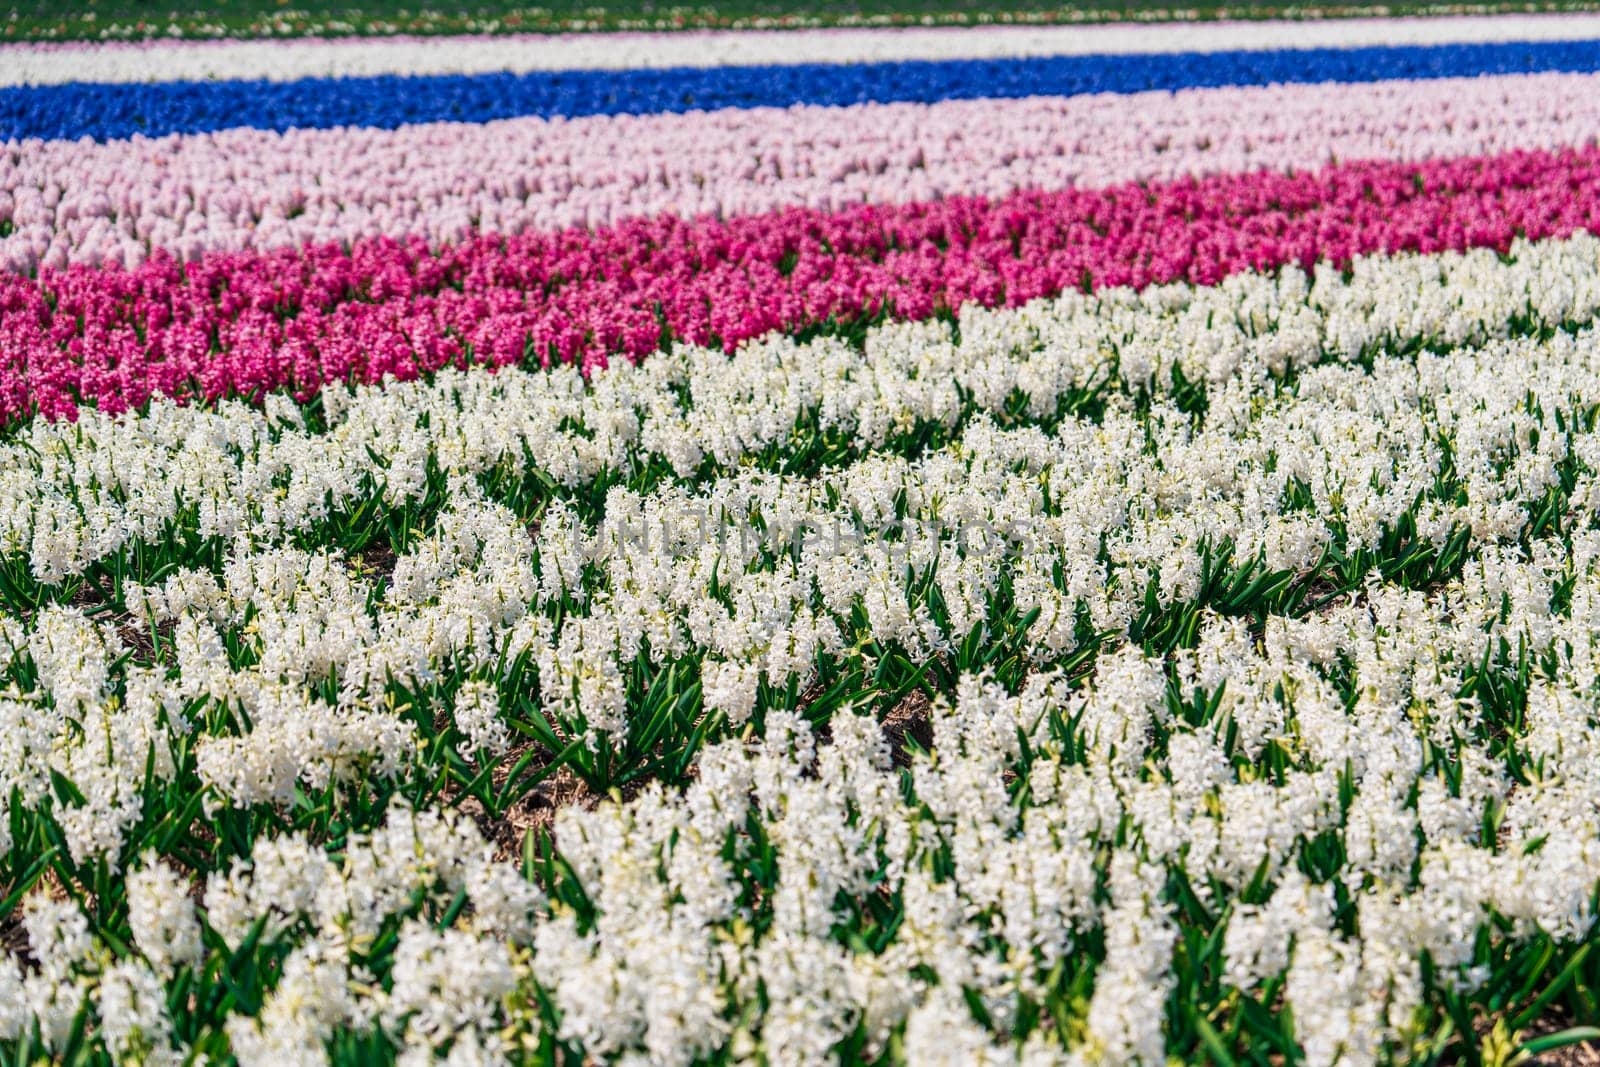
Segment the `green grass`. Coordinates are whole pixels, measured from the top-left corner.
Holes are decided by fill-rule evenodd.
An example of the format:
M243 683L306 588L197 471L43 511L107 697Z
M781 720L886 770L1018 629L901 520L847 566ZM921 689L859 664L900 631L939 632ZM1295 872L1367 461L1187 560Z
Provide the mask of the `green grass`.
M980 0L833 0L822 5L789 0L738 0L716 4L657 3L652 0L548 0L536 6L516 0L474 0L468 4L427 6L371 0L213 0L200 9L177 0L36 0L8 5L0 13L0 42L124 39L543 32L613 30L933 24L1036 23L1169 20L1591 10L1600 6L1595 0L1540 0L1522 3L1484 2L1453 4L1398 0L1388 4L1365 2L1306 3L1301 0L1200 0L1186 4L1163 0L1087 0L1069 5L1041 0L1008 0L998 5Z

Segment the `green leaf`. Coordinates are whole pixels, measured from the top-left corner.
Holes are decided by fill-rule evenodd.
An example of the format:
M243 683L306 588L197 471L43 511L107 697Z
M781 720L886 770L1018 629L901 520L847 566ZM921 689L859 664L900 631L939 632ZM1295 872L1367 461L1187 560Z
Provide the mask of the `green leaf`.
M1592 1026L1574 1026L1558 1032L1538 1037L1522 1043L1520 1051L1532 1057L1560 1048L1587 1042L1600 1042L1600 1028Z

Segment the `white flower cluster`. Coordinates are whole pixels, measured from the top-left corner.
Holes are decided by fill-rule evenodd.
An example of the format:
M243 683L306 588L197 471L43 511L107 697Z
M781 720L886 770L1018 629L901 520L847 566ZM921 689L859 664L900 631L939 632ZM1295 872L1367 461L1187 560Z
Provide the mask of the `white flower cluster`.
M75 862L128 866L126 934L108 939L74 904L38 896L25 915L32 962L0 962L0 1041L33 1029L58 1050L86 1012L115 1057L182 1060L167 992L219 952L263 941L287 952L262 1005L218 1024L242 1062L323 1062L339 1035L377 1035L412 1058L506 1063L544 1040L599 1060L682 1065L722 1051L741 1061L824 1063L842 1048L931 1062L1164 1063L1167 999L1195 908L1212 916L1230 989L1281 992L1308 1064L1375 1063L1415 1038L1431 982L1476 989L1478 940L1590 937L1600 865L1600 431L1599 242L1583 237L1495 254L1362 261L1352 269L1086 297L874 331L865 343L764 341L730 357L685 350L595 379L505 372L325 395L322 428L287 401L31 425L0 447L0 564L10 585L61 598L117 575L126 614L55 602L0 618L0 793L58 824ZM687 667L705 711L748 736L708 742L685 785L561 811L553 828L562 863L546 896L458 817L392 800L382 826L331 842L268 832L205 882L197 909L176 866L125 847L157 785L188 775L216 816L351 784L434 780L418 736L441 723L466 768L487 768L513 745L513 714L541 716L557 736L620 752L641 727L629 681L638 665ZM895 756L876 718L852 706L832 714L825 737L762 692L806 691L822 664L961 663L968 634L1001 641L1014 624L1029 668L1019 693L964 667L932 709L932 752ZM1273 614L1218 579L1238 569L1253 588L1338 576L1347 594ZM325 544L372 524L414 527L390 565ZM822 441L821 469L768 470L798 440ZM1174 652L1140 643L1163 617L1189 620ZM1055 669L1093 635L1101 648L1081 683ZM1525 701L1483 680L1515 678L1526 660Z
M48 1049L60 1050L86 1001L99 1022L106 1047L119 1062L179 1064L188 1052L174 1036L165 983L181 968L198 968L204 961L201 920L232 949L257 935L293 944L275 988L256 1016L233 1015L225 1026L232 1050L243 1064L325 1063L324 1042L340 1027L377 1027L399 1045L407 1059L425 1063L448 1047L460 1062L507 1063L502 1034L515 993L529 975L526 946L542 895L514 869L493 863L490 850L470 822L401 807L376 832L351 839L337 863L299 837L264 838L249 857L208 877L201 911L189 898L189 882L155 859L129 878L129 910L136 954L120 960L92 935L84 915L74 904L35 898L25 917L30 949L40 966L26 976L10 958L0 970L0 1040L16 1039L37 1022ZM378 988L359 962L385 930L397 938L388 988ZM441 912L456 893L469 902L468 917L441 930L418 913Z

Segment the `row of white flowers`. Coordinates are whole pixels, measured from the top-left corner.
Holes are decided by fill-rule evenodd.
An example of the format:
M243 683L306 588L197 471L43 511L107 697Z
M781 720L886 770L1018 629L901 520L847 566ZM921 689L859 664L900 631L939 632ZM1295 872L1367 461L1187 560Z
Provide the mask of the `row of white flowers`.
M1167 884L1178 873L1225 927L1226 982L1247 994L1278 980L1309 1063L1369 1062L1413 1037L1426 956L1452 986L1474 989L1473 942L1492 911L1510 924L1493 937L1584 937L1600 865L1597 686L1600 349L1600 242L1585 237L1494 253L1363 261L1354 267L1044 303L874 331L864 344L770 340L728 356L686 349L584 382L569 371L451 374L429 383L323 394L320 430L287 400L27 426L0 448L0 556L8 588L45 596L37 609L0 614L0 796L54 819L75 862L127 869L130 952L96 935L78 906L39 895L25 917L34 965L0 962L0 1040L37 1030L59 1048L87 1003L108 1048L152 1063L181 1057L166 991L224 946L276 938L293 947L258 1015L231 1017L225 1033L244 1062L320 1062L337 1033L379 1031L417 1056L504 1063L558 1040L597 1058L679 1065L723 1049L742 1061L821 1062L848 1040L913 1061L1163 1062L1163 1015L1182 918ZM386 824L339 846L285 834L205 877L201 910L163 859L126 853L155 784L192 774L212 815L293 803L340 781L430 779L417 716L442 716L459 756L485 768L510 745L508 701L525 700L563 736L619 751L639 727L626 684L635 663L691 665L709 721L759 735L706 747L689 784L558 816L555 838L587 907L536 890L458 815L392 806ZM1019 695L970 674L934 710L933 754L913 756L907 791L875 719L847 708L831 717L827 742L760 693L810 685L819 664L958 661L963 637L1012 605L1033 672ZM1314 575L1330 556L1350 560L1355 593L1305 617L1203 615L1194 641L1165 657L1137 642L1146 618L1206 604L1207 575L1226 545L1248 575ZM1408 592L1370 570L1400 528L1416 559L1471 539L1433 592ZM384 576L325 542L376 515L416 523ZM1516 723L1468 684L1520 649L1541 663ZM1028 1023L1065 973L1095 969L1077 1027ZM787 473L772 468L805 434L829 435L836 465ZM1110 635L1083 685L1052 669L1084 644L1086 630ZM59 602L115 579L123 615ZM434 692L442 708L399 707L398 692ZM876 932L865 916L887 899L899 918ZM1173 706L1193 694L1217 702L1197 717ZM13 849L10 812L0 810L0 855ZM370 955L390 932L397 938L377 975Z
M414 37L160 42L114 45L61 44L0 46L0 86L228 79L282 81L318 77L355 77L601 69L611 70L983 59L1064 55L1101 55L1593 39L1600 36L1600 21L1586 14L1227 22L1161 26L990 26L967 28L873 29L544 35L418 38Z
M0 556L23 556L37 581L55 583L121 551L167 541L175 524L202 536L255 546L280 542L375 494L395 506L424 494L430 464L455 484L496 469L517 477L533 471L574 492L603 475L661 461L687 479L711 461L726 471L813 426L868 451L921 424L952 426L974 411L1001 412L1018 393L1033 417L1045 417L1075 393L1109 381L1124 393L1169 389L1175 370L1185 381L1216 386L1222 400L1293 369L1327 359L1346 362L1386 345L1458 345L1507 335L1519 319L1552 326L1589 322L1600 307L1600 241L1583 233L1569 240L1515 244L1508 261L1493 251L1357 260L1347 272L1320 265L1312 277L1293 267L1271 275L1240 274L1215 287L1171 286L1065 295L1014 309L963 308L956 331L938 321L875 328L861 348L828 336L801 344L781 335L743 346L735 355L681 345L636 365L621 363L587 381L574 369L445 372L431 381L323 390L320 401L330 429L307 428L303 412L284 396L269 396L263 410L228 401L213 409L156 403L142 416L112 419L86 410L75 423L35 420L0 443Z

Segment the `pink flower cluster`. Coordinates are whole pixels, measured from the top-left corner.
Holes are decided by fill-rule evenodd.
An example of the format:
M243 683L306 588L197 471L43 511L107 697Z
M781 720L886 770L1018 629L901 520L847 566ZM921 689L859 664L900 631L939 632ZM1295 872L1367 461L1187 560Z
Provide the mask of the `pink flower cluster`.
M0 276L0 421L36 411L51 417L71 416L83 401L116 411L158 394L213 397L288 388L306 398L327 381L414 377L446 365L576 361L590 368L617 354L638 359L672 338L729 347L760 334L885 312L916 319L970 302L1009 306L1078 286L1142 286L1181 279L1207 285L1232 272L1381 252L1506 247L1514 236L1563 236L1600 222L1600 148L1517 152L1420 164L1357 162L1296 174L1229 175L1169 183L854 208L834 214L801 208L727 221L656 218L599 229L478 238L434 251L420 238L213 255L186 265L162 253L133 270L46 269L36 278Z
M960 195L1003 197L1021 189L1093 188L1121 182L1260 170L1310 169L1351 159L1425 160L1529 148L1588 145L1600 134L1600 75L1549 74L1328 86L1235 87L1166 93L781 109L410 126L399 129L300 130L282 134L249 129L114 142L22 142L0 147L0 218L10 218L12 232L0 238L0 271L83 264L133 267L160 248L187 262L209 253L416 235L435 248L486 232L504 234L606 224L658 215L734 217L801 205L835 212L861 203L908 203Z

